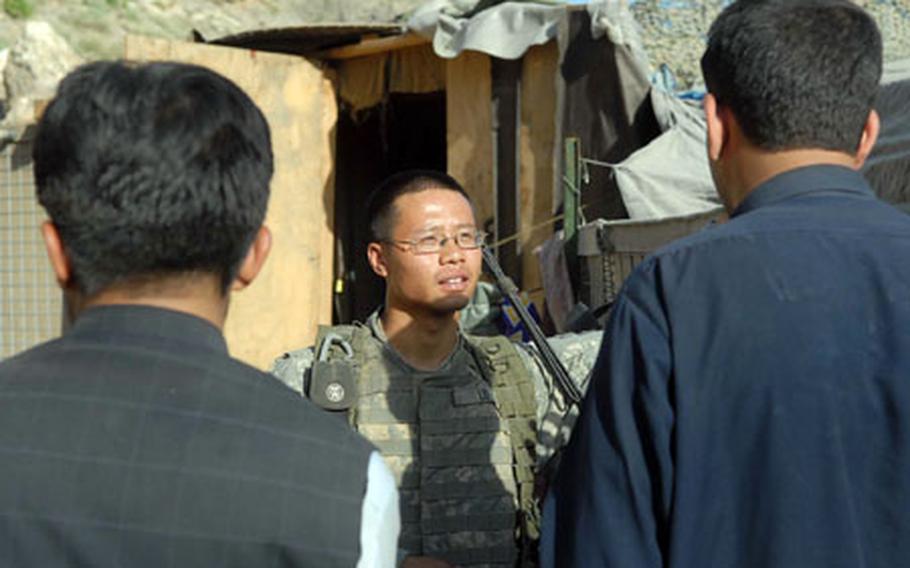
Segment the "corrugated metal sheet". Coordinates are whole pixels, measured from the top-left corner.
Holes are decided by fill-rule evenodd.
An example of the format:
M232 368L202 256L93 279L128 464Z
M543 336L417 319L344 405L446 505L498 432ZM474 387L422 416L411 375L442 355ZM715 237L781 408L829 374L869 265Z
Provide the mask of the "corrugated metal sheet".
M312 55L324 50L357 43L363 39L396 36L408 32L403 25L395 24L316 24L308 26L255 30L212 40L206 43L298 55Z

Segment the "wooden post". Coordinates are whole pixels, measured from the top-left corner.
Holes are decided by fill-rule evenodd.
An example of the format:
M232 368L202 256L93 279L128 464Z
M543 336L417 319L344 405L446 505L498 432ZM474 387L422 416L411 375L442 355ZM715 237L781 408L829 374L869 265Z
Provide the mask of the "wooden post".
M491 64L494 138L495 230L495 240L500 243L496 250L498 259L505 272L514 280L517 286L522 287L522 250L519 232L520 228L519 181L519 139L520 116L521 62L494 58Z

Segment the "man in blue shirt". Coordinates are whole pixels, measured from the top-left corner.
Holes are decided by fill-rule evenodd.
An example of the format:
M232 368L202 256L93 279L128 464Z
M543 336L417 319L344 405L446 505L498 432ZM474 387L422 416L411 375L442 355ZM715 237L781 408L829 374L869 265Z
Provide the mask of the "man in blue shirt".
M907 565L910 558L910 218L876 199L858 171L874 144L880 124L872 106L881 72L881 39L875 24L862 9L845 0L741 0L728 7L711 27L702 66L709 93L705 101L709 157L716 184L731 217L730 221L659 250L632 273L613 309L584 406L545 511L542 558L544 566L699 567L889 567Z

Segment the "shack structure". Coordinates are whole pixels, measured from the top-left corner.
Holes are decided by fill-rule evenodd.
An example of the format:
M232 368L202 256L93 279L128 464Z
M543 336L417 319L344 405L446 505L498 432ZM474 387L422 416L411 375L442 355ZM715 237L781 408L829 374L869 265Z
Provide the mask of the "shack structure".
M274 234L273 252L258 282L234 300L225 332L233 355L264 368L277 353L313 343L318 325L364 318L382 299L382 286L364 261L367 235L365 199L375 184L389 174L409 167L445 170L464 183L508 273L539 302L543 299L538 261L531 252L559 227L563 185L563 138L578 135L590 158L617 162L659 133L651 112L647 112L649 83L626 47L592 35L591 17L584 8L562 6L542 41L521 47L515 58L507 59L476 50L464 50L453 57L438 56L430 39L396 25L318 25L249 32L208 42L189 43L134 37L126 40L125 57L131 60L177 60L206 66L232 79L252 96L271 122L276 170L267 222ZM593 217L624 217L618 192L600 191L583 196L582 207ZM609 172L592 172L592 185L610 186Z

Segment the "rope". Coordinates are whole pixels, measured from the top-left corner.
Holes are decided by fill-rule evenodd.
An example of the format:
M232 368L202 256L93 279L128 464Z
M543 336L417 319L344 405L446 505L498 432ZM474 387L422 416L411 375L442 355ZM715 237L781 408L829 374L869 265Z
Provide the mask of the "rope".
M581 158L580 161L585 164L588 164L602 167L611 168L617 168L621 165L617 163L611 163L592 159L588 158Z
M564 220L565 216L564 214L559 214L536 224L530 227L528 232L531 233L535 232L559 221ZM516 233L489 244L492 247L497 247L517 240L521 235L521 233ZM588 206L584 205L579 208L579 215ZM581 218L583 221L583 216Z
M579 161L582 163L582 180L586 184L590 183L590 175L586 166L591 165L609 168L618 168L619 164L611 163L582 157ZM560 214L535 225L530 228L529 232L533 232L564 219L564 214ZM497 247L518 240L522 234L516 233L489 244L493 247ZM581 196L581 188L577 187L569 178L564 175L561 179L567 188L580 198ZM578 209L579 219L583 225L587 222L582 211L587 207L583 205Z

